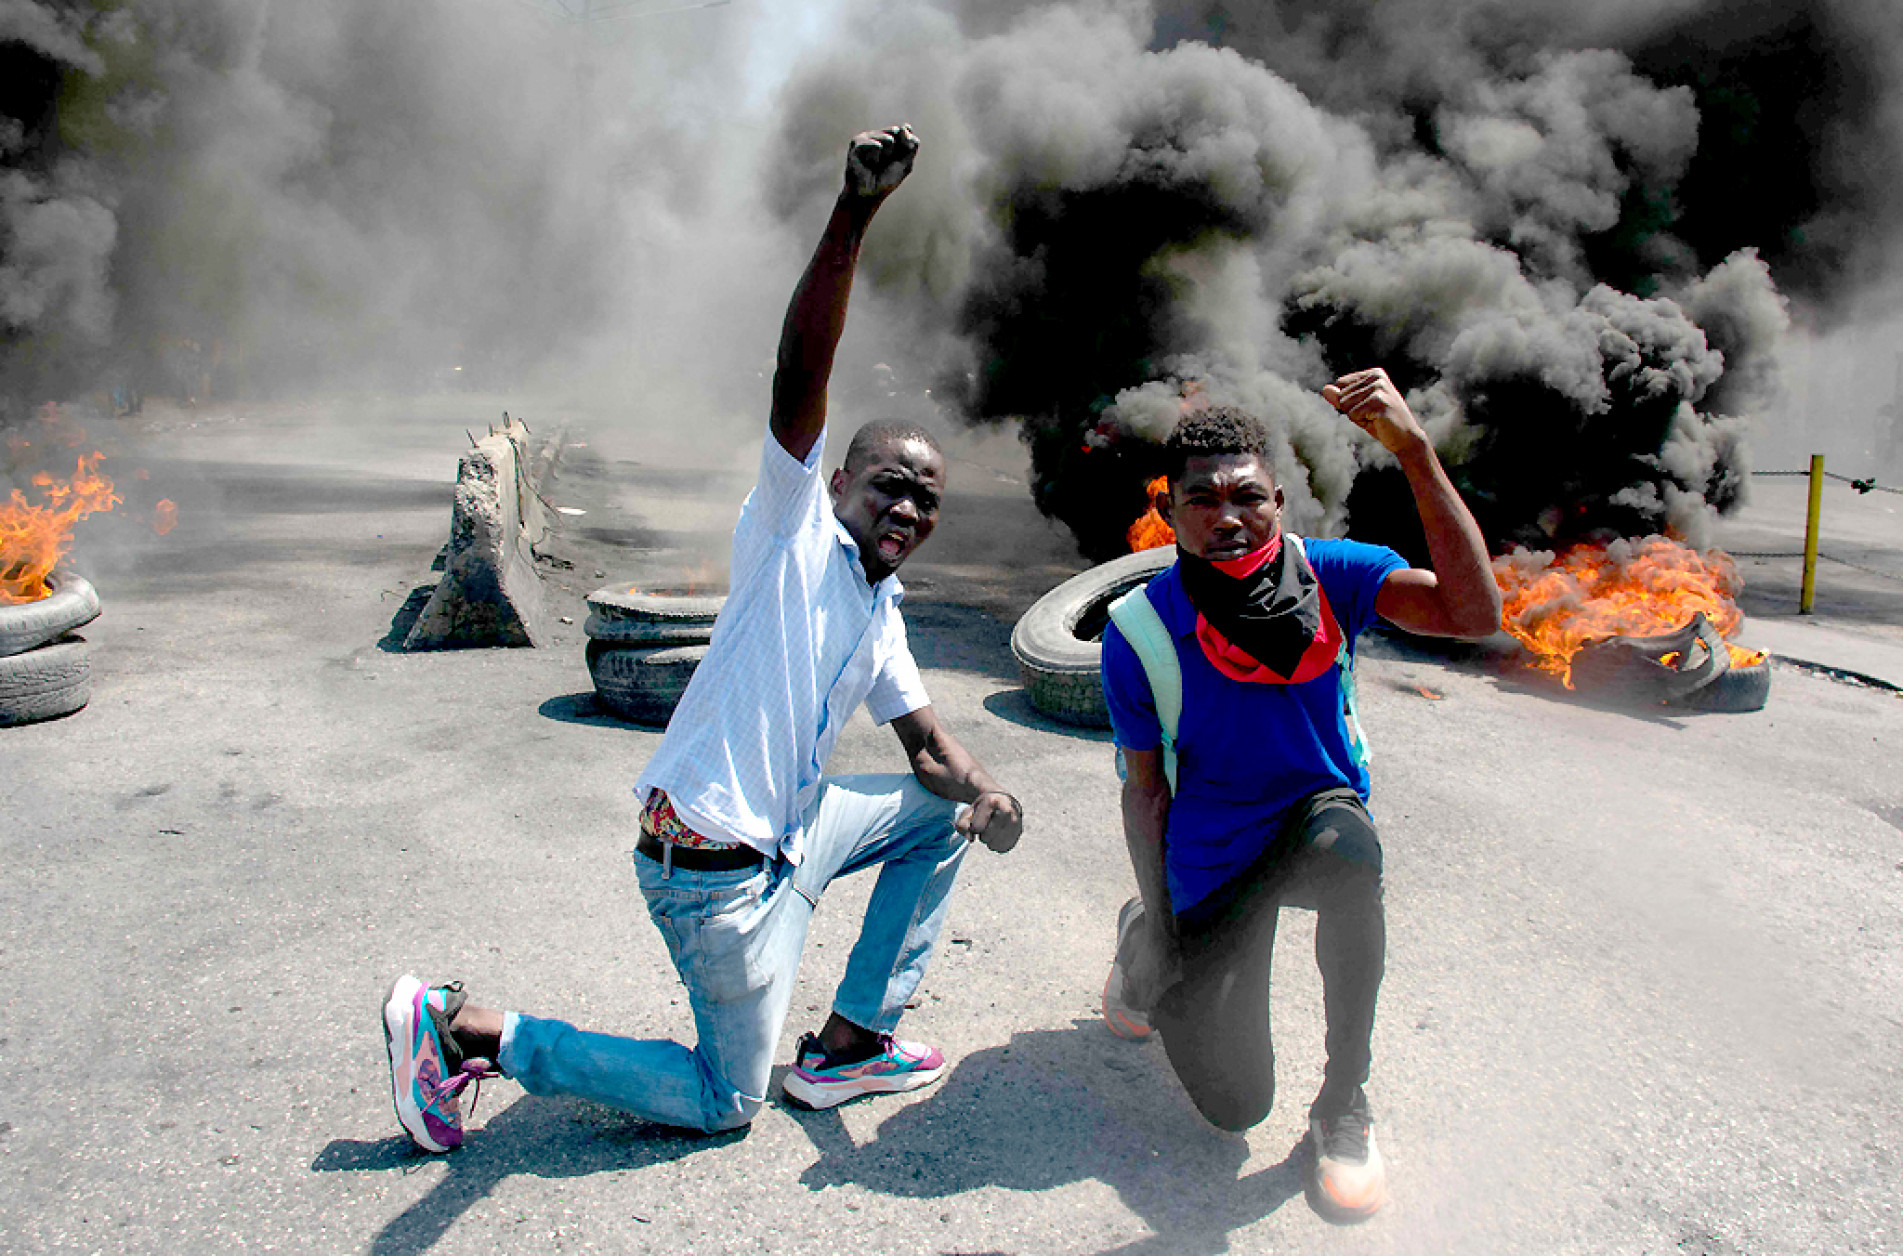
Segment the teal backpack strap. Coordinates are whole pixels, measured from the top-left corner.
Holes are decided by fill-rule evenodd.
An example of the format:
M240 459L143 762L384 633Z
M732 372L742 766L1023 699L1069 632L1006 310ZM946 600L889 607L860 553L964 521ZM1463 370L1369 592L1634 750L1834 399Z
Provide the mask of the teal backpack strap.
M1343 714L1351 752L1364 772L1370 770L1371 756L1358 716L1358 708L1354 649L1350 646L1344 649L1340 669L1340 686Z
M1168 629L1142 587L1138 587L1117 600L1109 609L1110 617L1138 657L1149 683L1163 735L1162 745L1165 776L1173 793L1177 783L1177 741L1182 708L1183 688L1180 661Z

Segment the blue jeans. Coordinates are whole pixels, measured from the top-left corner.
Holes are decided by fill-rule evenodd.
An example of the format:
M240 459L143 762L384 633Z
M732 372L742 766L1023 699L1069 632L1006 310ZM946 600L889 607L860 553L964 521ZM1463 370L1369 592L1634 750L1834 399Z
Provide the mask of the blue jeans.
M909 774L826 777L804 821L803 858L797 868L781 860L726 872L671 871L637 851L634 856L641 889L689 996L699 1041L692 1050L671 1040L637 1040L584 1031L562 1022L507 1013L498 1067L532 1094L584 1097L661 1124L712 1131L745 1126L763 1104L775 1052L783 1027L812 913L826 886L836 877L883 865L833 1006L839 1015L863 1028L889 1034L896 1026L930 959L968 842L952 827L961 805L930 794Z

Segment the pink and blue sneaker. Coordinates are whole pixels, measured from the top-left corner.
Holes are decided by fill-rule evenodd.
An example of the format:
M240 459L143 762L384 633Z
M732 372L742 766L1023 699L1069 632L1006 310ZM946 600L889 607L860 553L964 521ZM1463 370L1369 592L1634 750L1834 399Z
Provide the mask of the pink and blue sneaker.
M401 1125L417 1147L429 1152L446 1152L462 1144L464 1133L458 1095L467 1085L500 1075L489 1060L465 1056L448 1027L465 1000L460 981L428 989L414 976L404 975L395 981L383 1003L381 1015L391 1069L395 1107Z
M814 1034L805 1034L796 1047L795 1062L783 1080L783 1092L793 1102L809 1109L825 1109L866 1094L903 1092L921 1088L935 1082L944 1073L945 1059L936 1048L920 1043L899 1040L889 1035L879 1035L880 1051L868 1057L833 1063Z

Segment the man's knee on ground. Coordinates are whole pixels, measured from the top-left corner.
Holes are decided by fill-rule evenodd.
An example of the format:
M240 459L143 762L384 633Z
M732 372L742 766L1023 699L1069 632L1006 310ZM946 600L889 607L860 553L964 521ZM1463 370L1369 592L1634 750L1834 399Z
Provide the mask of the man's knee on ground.
M1191 1098L1203 1116L1213 1125L1230 1132L1243 1132L1260 1123L1273 1108L1274 1084L1271 1078L1267 1083L1239 1088L1205 1086L1189 1090Z
M703 1131L710 1134L730 1131L749 1125L763 1106L763 1100L739 1094L728 1094L716 1108L706 1114L707 1118L702 1127Z
M1176 986L1162 996L1151 1021L1159 1029L1171 1067L1201 1114L1214 1126L1237 1133L1259 1124L1272 1109L1275 1092L1274 1058L1264 1042L1261 1054L1236 1050L1233 1040L1222 1048L1212 1039L1233 1037L1233 1031L1226 1032L1186 1014L1183 986ZM1263 1008L1262 1024L1266 1025L1267 1013Z

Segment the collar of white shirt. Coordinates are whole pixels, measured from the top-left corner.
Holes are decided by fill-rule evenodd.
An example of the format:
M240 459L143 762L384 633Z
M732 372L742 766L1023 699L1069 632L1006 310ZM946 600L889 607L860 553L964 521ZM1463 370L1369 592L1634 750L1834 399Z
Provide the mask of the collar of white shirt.
M849 531L836 515L831 515L832 522L838 542L846 552L853 570L858 577L857 587L868 594L875 606L879 600L889 597L895 605L903 600L904 590L895 572L885 577L876 585L870 585L866 578L859 548Z

